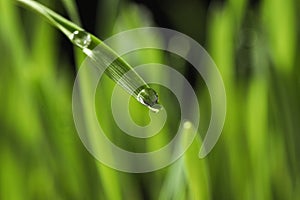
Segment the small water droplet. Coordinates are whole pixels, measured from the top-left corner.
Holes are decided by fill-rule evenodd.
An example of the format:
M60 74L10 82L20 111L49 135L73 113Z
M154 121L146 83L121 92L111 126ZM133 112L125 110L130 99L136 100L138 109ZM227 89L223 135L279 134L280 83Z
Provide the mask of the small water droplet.
M137 97L138 101L145 105L150 109L155 112L159 112L162 108L163 107L159 104L158 103L158 96L156 92L151 88L144 88L138 93Z
M90 34L84 31L81 31L77 30L72 33L71 37L70 37L73 43L81 48L87 48L90 44L91 42L91 38Z

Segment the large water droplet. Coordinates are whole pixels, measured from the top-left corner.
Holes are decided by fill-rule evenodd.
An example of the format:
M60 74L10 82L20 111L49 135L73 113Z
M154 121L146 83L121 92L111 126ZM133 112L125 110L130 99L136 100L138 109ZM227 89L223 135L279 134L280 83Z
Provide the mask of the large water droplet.
M72 33L71 37L70 37L73 43L81 48L87 48L90 44L91 42L91 38L90 34L84 31L81 31L77 30Z
M159 112L162 108L163 107L159 104L158 103L158 96L156 92L151 88L144 88L138 93L137 97L138 101L147 106L151 111L155 112Z

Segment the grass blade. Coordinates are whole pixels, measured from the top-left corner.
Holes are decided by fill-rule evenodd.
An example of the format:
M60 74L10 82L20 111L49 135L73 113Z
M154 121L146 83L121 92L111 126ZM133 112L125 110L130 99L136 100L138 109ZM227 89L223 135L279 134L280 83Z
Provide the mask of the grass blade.
M85 32L82 28L68 20L42 5L34 1L30 0L18 0L17 2L26 7L31 9L39 14L45 18L53 25L65 34L69 39L72 43L81 48L84 53L91 58L92 61L95 66L105 71L106 75L107 75L141 103L147 106L154 111L159 111L156 109L158 102L158 97L156 92L151 88L148 85L133 69L129 64L114 52L111 48L104 44L101 40L89 33ZM112 61L110 65L106 68L105 62L106 64L108 61ZM97 52L92 50L97 46ZM130 76L124 75L130 71ZM136 87L138 84L140 87Z

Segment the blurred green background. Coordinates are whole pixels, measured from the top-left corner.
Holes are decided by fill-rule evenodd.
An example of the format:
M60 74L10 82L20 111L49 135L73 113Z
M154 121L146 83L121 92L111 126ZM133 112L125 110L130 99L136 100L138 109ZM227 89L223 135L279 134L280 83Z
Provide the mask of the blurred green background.
M265 200L272 199L293 200L300 199L300 148L299 124L300 118L300 82L299 67L300 63L299 14L300 4L298 0L274 0L252 1L243 0L211 1L190 0L182 1L105 0L92 2L85 1L59 0L51 1L44 0L39 2L78 23L80 15L83 28L103 39L126 29L147 26L161 26L183 32L196 40L205 47L216 63L222 75L225 84L227 96L227 116L223 132L213 151L204 159L198 159L199 141L195 141L183 157L170 166L155 172L140 174L123 173L109 168L101 164L90 155L81 142L76 132L72 116L72 88L77 68L84 57L76 49L73 54L72 44L59 32L38 15L20 7L12 0L0 0L0 7L0 137L0 199L102 199L107 200L130 199L248 199ZM156 86L161 98L171 109L167 123L161 134L147 142L125 136L116 126L112 118L107 116L110 105L110 96L114 83L108 79L103 81L106 89L99 91L100 97L96 104L99 109L99 120L108 131L110 139L123 148L138 152L157 149L167 143L178 126L179 115L178 104L167 89ZM204 134L210 119L210 103L206 87L201 77L195 76L191 68L178 58L158 51L141 52L132 60L129 55L126 60L138 63L156 62L167 63L188 77L199 96L202 122L199 132ZM147 109L133 101L131 112L138 124L145 124L149 121ZM147 36L135 39L147 40Z

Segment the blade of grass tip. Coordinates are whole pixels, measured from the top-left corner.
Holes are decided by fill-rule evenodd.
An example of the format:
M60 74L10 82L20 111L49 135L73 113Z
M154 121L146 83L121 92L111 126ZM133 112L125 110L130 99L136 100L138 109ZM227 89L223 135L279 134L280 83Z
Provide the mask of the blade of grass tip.
M101 70L105 70L106 75L107 75L124 89L137 100L141 103L146 106L153 111L158 112L160 108L158 101L158 96L156 92L137 74L129 64L114 52L111 48L104 44L101 40L89 33L85 31L80 27L59 15L42 5L34 1L30 0L17 0L17 2L26 7L31 9L39 14L46 19L53 25L63 32L69 39L73 44L82 49L82 50L91 60L95 66ZM105 63L112 63L106 68ZM98 46L97 50L93 50L93 49ZM133 73L128 73L126 72L130 71ZM135 86L140 86L138 88ZM127 73L129 75L125 75Z
M186 185L184 170L184 160L185 159L181 158L172 165L168 171L168 174L167 174L164 182L160 192L159 200L174 199L172 200L179 199L183 196L185 196L185 192L186 188L185 183Z
M183 157L178 160L170 169L161 191L160 196L160 200L167 199L186 199L188 196L192 199L210 199L209 188L208 173L206 164L203 160L199 160L198 156L198 152L200 148L200 138L198 135L195 140L186 152ZM193 135L192 133L196 131L190 121L185 121L182 131L182 137L178 148L182 148L185 147L187 142L192 139ZM188 188L189 193L187 195L186 190Z
M210 192L209 173L206 160L202 159L199 159L198 154L200 148L202 143L199 133L198 135L197 133L196 137L191 145L184 155L185 168L185 172L188 185L189 195L191 199L206 199L206 200L210 199ZM183 140L182 139L183 144L187 141L191 134L192 133L196 131L193 126L191 122L187 121L184 125L184 129Z

